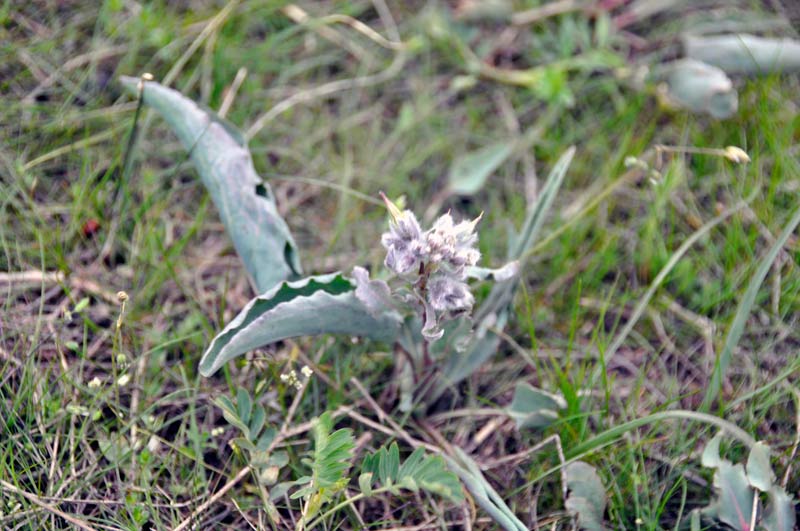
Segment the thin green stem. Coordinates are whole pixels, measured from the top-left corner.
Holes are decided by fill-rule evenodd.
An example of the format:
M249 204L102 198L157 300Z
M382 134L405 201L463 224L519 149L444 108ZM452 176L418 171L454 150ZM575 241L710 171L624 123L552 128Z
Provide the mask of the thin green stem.
M340 510L360 500L368 497L365 493L360 493L339 503L315 519L309 524L305 526L305 529L313 529L324 520ZM392 489L389 487L379 487L381 488L374 489L370 495L371 496L388 492Z

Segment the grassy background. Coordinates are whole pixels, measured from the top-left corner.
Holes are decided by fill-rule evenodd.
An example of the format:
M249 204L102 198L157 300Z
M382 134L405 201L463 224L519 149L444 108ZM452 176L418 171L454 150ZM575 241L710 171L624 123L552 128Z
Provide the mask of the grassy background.
M470 453L527 526L566 526L554 447L533 445L555 433L566 451L607 428L665 409L698 409L737 307L764 255L798 206L798 80L790 76L740 81L740 112L724 122L661 108L650 94L637 92L614 76L614 61L651 61L685 20L669 14L625 29L650 39L651 47L638 51L630 34L607 32L580 11L516 28L501 22L452 21L453 5L348 0L302 3L311 15L350 14L389 38L412 44L403 57L340 25L333 36L292 22L275 2L103 3L39 1L0 7L0 91L4 96L0 116L0 290L0 529L59 529L71 526L60 511L98 529L172 529L243 467L243 458L226 443L235 435L211 400L241 387L257 393L278 426L295 396L276 376L311 360L317 372L293 418L299 431L317 414L346 405L378 423L379 417L352 378L415 436L435 443L440 436ZM183 149L159 119L145 112L127 172L123 167L135 106L114 79L146 71L213 109L219 109L241 67L248 69L227 116L244 130L285 98L335 81L388 72L381 83L308 98L256 131L250 143L257 169L273 186L281 209L297 239L307 273L381 264L385 210L374 200L381 189L421 213L442 190L453 158L497 140L528 140L474 198L446 198L441 207L464 217L486 211L480 227L485 264L499 265L504 257L508 223L519 225L541 179L568 145L579 149L538 250L529 262L508 339L495 359L466 383L460 400L415 419L394 410L392 354L378 345L331 338L303 339L270 347L208 380L197 376L197 362L208 340L253 296L243 270ZM791 237L766 279L737 347L715 412L772 446L775 470L795 494L800 486L790 460L797 446L800 290L797 238ZM599 469L610 495L606 519L615 528L667 529L710 497L710 471L700 468L698 451L714 432L700 423L663 421L629 433L586 458ZM486 515L412 496L363 503L337 520L345 528L422 524L435 528L470 517L474 529L493 528ZM518 380L565 395L570 408L547 432L521 431L494 409L507 406ZM516 70L605 50L608 64L554 74L535 91L475 75L462 49L466 45L487 64ZM201 516L201 528L270 528L256 481L247 476ZM749 205L702 237L675 266L607 367L595 378L605 352L661 268L696 229L744 197ZM707 155L664 154L658 179L625 179L624 157L642 155L655 144L704 147L742 146L753 160L744 167ZM392 438L348 414L339 423L354 428L362 453ZM302 431L287 448L292 459L281 480L301 476L308 441ZM288 527L298 506L277 501ZM576 216L587 200L609 192L596 208ZM791 17L774 4L762 16ZM123 309L115 294L121 289L131 296Z

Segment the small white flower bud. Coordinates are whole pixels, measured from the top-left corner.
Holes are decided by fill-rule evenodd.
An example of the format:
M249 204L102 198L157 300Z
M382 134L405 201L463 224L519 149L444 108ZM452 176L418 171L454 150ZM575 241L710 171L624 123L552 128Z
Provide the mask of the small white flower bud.
M727 159L735 163L740 164L749 163L751 160L747 153L742 149L738 147L734 146L727 146L724 150L725 156Z

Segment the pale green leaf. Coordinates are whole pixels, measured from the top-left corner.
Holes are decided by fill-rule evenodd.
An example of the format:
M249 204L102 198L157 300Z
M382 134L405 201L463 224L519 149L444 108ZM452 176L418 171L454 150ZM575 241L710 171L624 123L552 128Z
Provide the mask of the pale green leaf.
M459 504L463 499L463 494L461 485L457 477L454 473L447 470L445 462L440 456L428 456L418 466L414 474L409 476L422 489L437 494L454 502Z
M220 396L213 402L222 410L223 416L228 423L236 427L244 433L248 433L249 427L240 418L236 406L225 396Z
M754 493L748 482L744 467L740 464L733 465L729 461L723 460L718 465L714 478L714 485L717 495L716 500L704 510L705 513L733 528L737 531L749 531Z
M381 477L384 484L388 484L388 480L393 482L397 482L400 463L399 448L396 442L393 442L390 446L388 451L385 455L385 459L383 459Z
M769 455L770 451L768 446L762 442L757 442L751 449L747 460L746 469L747 475L750 485L762 492L769 491L772 487L774 476L770 463Z
M276 467L281 468L285 466L289 463L289 457L287 452L283 451L279 451L273 453L268 460L268 465Z
M718 467L721 461L719 448L722 437L722 432L719 432L708 442L701 456L701 464L706 467L713 468Z
M259 293L263 293L281 281L298 277L302 273L295 243L287 225L278 212L270 187L256 174L250 153L238 131L231 125L174 90L151 81L144 84L143 100L163 117L189 152L201 178L219 212L220 217ZM138 93L139 79L123 76L120 81L132 93Z
M372 485L373 477L371 472L360 474L358 479L359 487L360 491L366 496L372 496Z
M252 413L249 425L249 439L254 442L257 440L266 420L266 412L263 406L256 404Z
M776 485L771 488L769 492L769 502L766 507L762 519L762 523L766 531L792 531L795 529L796 517L794 503L791 496L782 488Z
M333 422L329 412L325 412L317 421L314 428L315 444L312 463L312 487L318 491L323 488L335 490L351 463L352 453L355 444L351 429L341 429L331 433Z
M260 436L257 441L256 446L259 450L265 451L271 445L277 434L277 430L273 427L267 427L264 431Z
M591 531L602 531L606 529L603 523L606 501L606 494L602 481L593 467L581 461L576 461L567 465L566 470L567 485L569 492L565 505L568 511L577 517L578 527Z
M508 414L515 420L518 429L527 428L543 428L553 423L558 417L559 410L566 408L566 404L562 398L537 389L525 382L518 382L515 388L514 396L511 404L507 410Z
M698 113L707 113L716 118L721 119L731 117L738 109L738 95L731 81L722 69L693 59L681 59L669 63L658 69L658 79L666 82L666 90L660 93L665 102L673 107L682 108Z
M488 145L476 151L471 152L456 158L450 168L448 179L448 187L451 192L462 195L472 195L481 190L490 176L506 161L513 151L514 143L506 141Z
M511 251L509 258L513 260L521 260L529 248L534 244L545 219L549 213L556 196L562 184L575 153L575 146L567 149L559 158L551 170L539 195L536 202L530 208L519 235Z
M248 392L243 388L239 388L237 391L237 412L240 420L245 424L249 424L252 407L252 401Z
M458 476L472 495L472 497L478 505L486 511L497 524L507 531L527 531L528 529L514 513L499 494L485 478L477 464L464 452L456 446L453 446L454 457L443 456L450 470Z
M691 511L690 516L690 531L701 531L701 514L699 510L696 509Z
M401 319L396 313L389 311L379 315L367 308L356 295L354 282L339 273L312 277L293 282L282 282L266 293L250 301L245 307L213 340L200 361L200 371L205 377L213 374L225 363L251 350L286 338L327 333L369 337L377 340L392 341L399 330Z
M466 273L469 278L474 278L480 280L484 280L491 279L496 282L500 282L507 281L519 274L519 262L515 260L506 264L499 268L487 268L475 266L466 267Z
M232 439L232 443L237 447L242 450L246 450L248 452L252 453L257 451L257 448L245 437L236 437Z
M88 297L84 297L77 303L73 309L73 312L78 313L79 313L85 309L89 306L90 300Z
M276 501L282 499L285 495L296 483L292 481L287 481L276 484L269 492L269 499L272 501Z

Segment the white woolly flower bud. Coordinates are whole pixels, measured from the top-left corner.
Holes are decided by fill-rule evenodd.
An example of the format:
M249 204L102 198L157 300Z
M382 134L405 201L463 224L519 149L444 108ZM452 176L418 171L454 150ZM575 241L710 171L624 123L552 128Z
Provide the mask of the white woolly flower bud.
M464 221L454 225L452 217L447 213L438 218L431 229L425 233L427 257L430 261L439 265L461 280L466 279L466 267L474 266L480 258L480 253L473 247L477 242L477 236L474 232L475 227L482 215L472 221Z
M481 255L475 247L478 239L475 228L482 215L471 221L463 221L456 224L449 213L440 216L429 229L423 233L414 214L408 210L402 211L385 196L381 194L391 216L389 231L382 235L381 241L387 252L384 264L397 274L416 274L419 278L411 285L412 293L406 295L406 300L419 305L423 321L422 334L430 343L443 336L443 330L440 326L441 319L452 319L457 314L470 311L475 301L467 283L468 269L476 265ZM358 269L353 271L357 286L356 294L372 312L376 303L388 298L389 289L369 281L366 271Z
M405 210L390 223L390 230L382 235L381 242L388 252L385 261L385 265L394 272L401 274L411 272L417 267L423 257L422 231L416 218L411 211Z
M445 312L449 311L458 312L467 311L471 309L474 302L474 296L470 293L468 285L464 282L446 275L435 275L428 281L428 299L433 309L439 312Z

